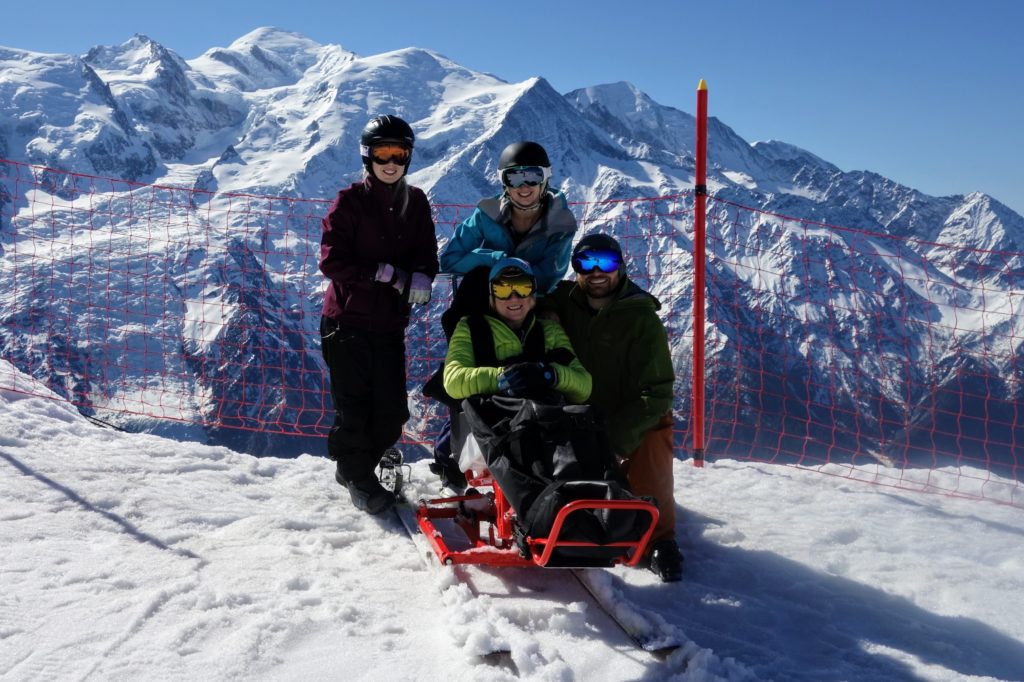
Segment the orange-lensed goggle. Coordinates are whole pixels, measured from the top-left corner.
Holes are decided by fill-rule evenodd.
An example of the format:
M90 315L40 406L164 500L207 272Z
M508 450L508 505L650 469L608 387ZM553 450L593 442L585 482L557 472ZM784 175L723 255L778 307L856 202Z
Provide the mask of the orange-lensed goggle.
M535 288L535 282L530 276L524 276L520 277L498 279L491 282L491 293L497 299L504 300L510 299L514 294L521 298L527 298L534 294Z
M405 165L409 160L411 156L411 149L401 145L393 143L385 143L373 146L370 150L370 156L373 162L382 165L393 163L400 165Z

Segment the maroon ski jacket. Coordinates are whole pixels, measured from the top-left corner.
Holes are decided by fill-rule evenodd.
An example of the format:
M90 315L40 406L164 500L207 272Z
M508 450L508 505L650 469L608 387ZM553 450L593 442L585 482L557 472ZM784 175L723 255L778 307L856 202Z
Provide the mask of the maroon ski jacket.
M384 332L402 330L408 325L411 306L408 302L408 284L401 294L391 285L375 281L378 263L388 263L409 273L422 272L433 280L438 270L437 241L429 203L423 191L411 185L404 217L400 215L401 201L393 192L394 188L371 177L340 191L330 211L322 222L320 270L329 280L323 303L323 314L343 325Z

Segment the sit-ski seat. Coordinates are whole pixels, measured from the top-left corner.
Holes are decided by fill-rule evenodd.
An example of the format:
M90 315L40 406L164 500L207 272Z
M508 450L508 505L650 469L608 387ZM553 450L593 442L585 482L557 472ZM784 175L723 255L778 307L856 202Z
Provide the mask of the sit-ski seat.
M495 396L487 398L475 397L462 402L462 410L452 422L452 445L471 488L465 495L419 501L417 522L442 563L515 566L578 567L633 565L641 560L659 514L651 499L631 495L607 443L602 424L589 406L544 404L533 401Z

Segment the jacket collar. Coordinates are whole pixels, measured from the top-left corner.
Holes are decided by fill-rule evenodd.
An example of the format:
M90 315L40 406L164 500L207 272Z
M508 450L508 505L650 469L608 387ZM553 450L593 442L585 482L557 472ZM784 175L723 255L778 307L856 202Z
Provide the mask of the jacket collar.
M551 233L576 232L577 224L575 217L568 208L563 193L548 190L542 198L541 217L526 235L529 236L543 232ZM510 212L512 210L506 197L502 194L481 200L478 204L478 209L495 223L506 228L511 224Z
M634 283L626 274L623 278L618 289L614 294L611 300L600 312L619 305L650 305L655 311L660 310L661 304L657 298ZM591 310L588 299L578 283L574 283L570 292L570 299L575 301L579 305L586 309Z
M374 198L389 204L395 197L395 193L398 183L390 185L381 181L370 174L364 178L363 183L368 194Z

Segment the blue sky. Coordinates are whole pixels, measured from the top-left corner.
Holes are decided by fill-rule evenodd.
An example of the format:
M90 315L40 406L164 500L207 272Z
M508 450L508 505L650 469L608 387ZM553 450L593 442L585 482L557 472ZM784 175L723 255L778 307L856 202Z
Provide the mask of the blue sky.
M224 46L258 26L273 26L298 32L318 42L338 44L363 56L411 46L435 50L464 66L514 82L541 75L561 92L625 79L662 103L693 113L697 81L705 78L709 87L709 111L750 142L774 138L803 147L845 170L870 170L935 196L983 190L1024 215L1024 3L1015 0L931 1L875 0L769 2L765 0L645 0L633 3L575 0L547 3L495 3L466 0L450 2L348 0L275 2L219 0L142 3L52 1L6 3L0 24L0 45L36 51L81 54L95 44L117 45L136 33L148 35L188 60L215 46Z

